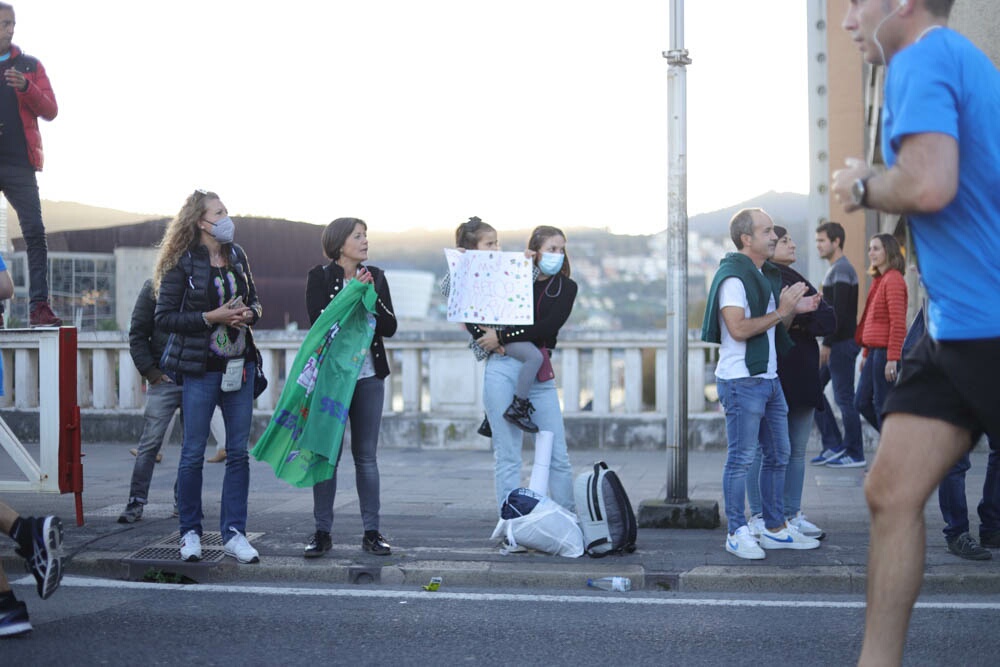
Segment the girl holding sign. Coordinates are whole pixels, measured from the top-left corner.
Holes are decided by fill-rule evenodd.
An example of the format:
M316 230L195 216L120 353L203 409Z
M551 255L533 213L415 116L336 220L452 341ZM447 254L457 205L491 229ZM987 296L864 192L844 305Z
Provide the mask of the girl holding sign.
M535 409L528 398L529 393L544 360L542 353L533 342L510 342L504 348L504 354L522 363L513 392L513 399L503 414L503 418L524 431L531 433L537 433L539 429L530 416ZM467 250L496 251L500 249L496 230L490 225L477 217L471 217L468 221L459 225L456 231L456 248ZM475 324L465 324L474 338L472 346L478 360L489 355L476 341L487 331L499 331L503 328L495 329ZM492 436L488 416L478 431L484 435ZM450 285L446 278L446 282L442 284L442 291L447 295Z
M498 425L493 434L495 461L495 486L498 512L510 492L520 486L522 435L513 424L505 424L501 418L507 398L516 386L522 363L502 353L516 343L528 342L538 347L554 348L559 331L571 313L579 287L570 277L569 259L566 254L566 238L561 230L550 226L540 226L533 231L527 248L534 253L534 261L538 274L533 285L534 303L534 324L505 328L501 330L479 328L478 345L488 352L501 352L488 357L484 379L484 402L490 423ZM550 497L571 512L574 507L572 469L568 455L562 416L554 378L533 383L527 396L535 410L534 420L540 430L553 432L553 441L549 483Z

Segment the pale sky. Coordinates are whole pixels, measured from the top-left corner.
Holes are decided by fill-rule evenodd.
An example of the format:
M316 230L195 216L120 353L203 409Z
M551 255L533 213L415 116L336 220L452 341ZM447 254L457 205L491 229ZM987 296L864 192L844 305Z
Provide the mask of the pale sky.
M669 0L286 0L282 2L215 0L156 2L113 0L23 0L17 3L14 43L44 63L61 109L55 121L41 124L47 164L40 178L42 198L172 216L193 188L216 189L232 213L279 217L323 224L339 216L358 216L383 230L451 228L475 214L501 229L538 225L609 227L617 233L649 233L667 227L667 62L660 53L669 48ZM801 0L686 0L686 45L694 62L688 68L688 215L725 207L769 190L808 192L806 3Z

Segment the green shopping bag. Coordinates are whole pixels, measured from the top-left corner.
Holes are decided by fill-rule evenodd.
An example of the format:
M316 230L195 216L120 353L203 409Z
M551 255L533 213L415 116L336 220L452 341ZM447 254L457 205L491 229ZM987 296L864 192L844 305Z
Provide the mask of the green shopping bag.
M373 285L354 280L348 282L321 314L309 331L293 363L269 424L251 452L254 457L271 465L277 477L297 487L309 487L333 477L356 381L374 334L376 293Z

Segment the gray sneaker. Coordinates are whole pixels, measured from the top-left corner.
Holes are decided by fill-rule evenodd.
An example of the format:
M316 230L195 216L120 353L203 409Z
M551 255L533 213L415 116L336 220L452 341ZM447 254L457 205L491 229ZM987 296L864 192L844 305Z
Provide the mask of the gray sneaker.
M143 514L143 504L137 501L132 501L127 504L125 509L118 518L117 522L123 524L131 524L141 519Z
M961 558L971 560L988 560L992 558L992 553L987 549L983 547L967 532L960 535L956 538L948 542L948 551Z

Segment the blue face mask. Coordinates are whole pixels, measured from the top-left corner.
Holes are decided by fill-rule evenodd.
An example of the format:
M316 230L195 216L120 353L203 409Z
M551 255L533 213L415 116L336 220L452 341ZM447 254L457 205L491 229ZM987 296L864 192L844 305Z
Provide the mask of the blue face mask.
M539 269L543 274L551 276L557 274L561 269L563 265L564 257L563 253L542 253L537 265Z
M214 223L208 223L213 225L212 230L212 236L219 242L223 244L232 242L234 238L235 225L229 216L225 216Z

